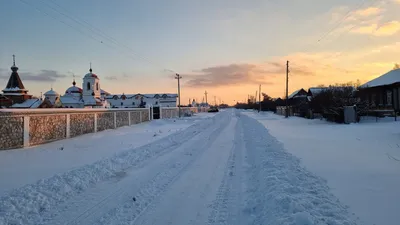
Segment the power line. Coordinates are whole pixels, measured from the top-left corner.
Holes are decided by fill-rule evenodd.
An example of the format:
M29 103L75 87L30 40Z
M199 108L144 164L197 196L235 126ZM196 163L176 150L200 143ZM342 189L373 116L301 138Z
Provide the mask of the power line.
M337 22L336 26L335 26L319 38L317 42L319 42L328 36L342 24L352 13L352 12L357 10L361 8L365 3L368 0L363 0L357 7L355 10L351 9Z
M52 7L47 4L46 5L62 15L66 16L67 17L81 25L86 27L92 31L97 33L98 35L102 36L112 42L117 46L124 49L124 50L131 51L133 55L150 64L153 64L163 69L163 71L166 71L170 72L175 73L177 72L167 69L166 69L161 65L160 64L155 62L144 56L139 54L134 50L130 47L120 42L111 36L107 34L100 29L92 25L88 22L81 18L75 15L74 16L74 17L68 15L64 13L59 11L53 7ZM71 12L64 7L57 3L53 0L48 0L50 1L57 6L62 9L66 12L72 14ZM73 18L76 17L77 19Z
M86 36L94 40L99 43L103 44L110 48L116 51L115 46L110 45L106 42L95 37L91 34L84 31L70 24L43 10L33 4L31 4L24 0L19 0L23 3L33 8L37 11L47 16L52 18L65 25L77 31L81 34ZM88 26L92 26L88 23L87 24L89 25L87 26L85 25L77 19L74 18L68 15L45 3L47 7L48 7L57 13L58 13L66 17L83 26L87 27L91 30L94 31L94 29ZM135 60L139 58L145 61L154 66L155 64L149 60L136 54L130 54L128 56ZM120 47L115 39L107 35L98 33L102 31L97 31L97 34L102 37L109 40L115 44L116 46L122 48ZM173 72L172 70L166 69L160 65L156 65L158 68L162 69L163 72L167 71L169 72ZM135 56L137 58L132 58L131 56ZM131 48L130 51L134 51Z

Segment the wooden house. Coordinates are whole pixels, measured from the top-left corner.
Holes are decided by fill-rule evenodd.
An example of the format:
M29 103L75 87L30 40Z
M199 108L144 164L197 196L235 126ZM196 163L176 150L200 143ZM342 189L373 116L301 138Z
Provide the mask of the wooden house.
M398 112L400 108L400 69L394 69L385 74L366 83L361 86L358 92L358 96L362 100L366 101L370 107L371 110L394 111Z

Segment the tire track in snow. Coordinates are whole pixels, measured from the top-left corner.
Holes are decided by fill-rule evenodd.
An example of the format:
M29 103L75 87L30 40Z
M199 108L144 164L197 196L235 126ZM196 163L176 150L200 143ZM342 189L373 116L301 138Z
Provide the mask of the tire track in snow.
M228 117L221 117L219 122L214 123L213 125L215 129L205 138L200 138L193 143L193 148L185 152L192 154L189 159L189 160L182 163L175 163L169 168L164 171L161 175L156 177L150 182L143 186L138 193L137 201L133 203L133 202L129 200L125 201L118 207L112 210L99 220L96 224L135 224L138 218L145 213L151 212L154 208L154 204L159 198L169 187L172 184L186 171L189 166L201 156L218 137L225 128L231 119Z
M203 131L213 126L219 115L215 117L203 120L185 129L146 145L123 152L109 159L105 159L62 174L56 175L50 178L41 180L34 184L27 185L23 187L16 189L7 195L0 198L0 224L42 224L47 222L58 214L52 210L58 205L77 195L101 182L108 180L114 177L119 173L130 169L134 166L153 159L170 152L177 148Z
M212 206L212 210L208 218L208 225L242 225L241 221L241 217L242 189L241 190L242 184L242 152L244 148L243 143L243 133L242 127L240 122L237 122L235 129L235 142L234 147L231 152L225 168L225 173L222 181L217 193L216 198L213 202ZM240 120L240 116L236 117Z

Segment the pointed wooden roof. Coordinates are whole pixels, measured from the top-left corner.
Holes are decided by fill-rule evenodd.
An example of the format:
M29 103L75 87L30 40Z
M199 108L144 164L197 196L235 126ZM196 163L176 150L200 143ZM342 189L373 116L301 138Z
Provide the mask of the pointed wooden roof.
M25 88L19 76L18 72L18 68L15 64L15 56L13 56L14 58L13 62L13 66L11 68L12 72L5 89L2 91L8 91L6 92L12 91L16 91L25 90Z

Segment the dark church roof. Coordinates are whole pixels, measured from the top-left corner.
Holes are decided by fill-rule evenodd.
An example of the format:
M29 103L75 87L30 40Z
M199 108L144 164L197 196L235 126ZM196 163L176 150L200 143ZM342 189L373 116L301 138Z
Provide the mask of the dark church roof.
M17 71L18 71L18 67L15 64L15 59L12 67L11 68L12 72L6 87L3 91L6 92L12 92L25 91L25 88L21 80Z

